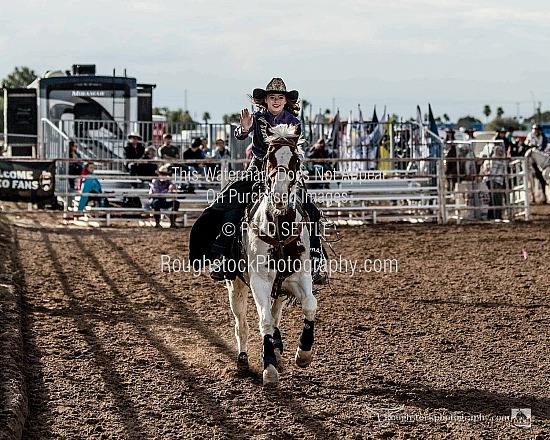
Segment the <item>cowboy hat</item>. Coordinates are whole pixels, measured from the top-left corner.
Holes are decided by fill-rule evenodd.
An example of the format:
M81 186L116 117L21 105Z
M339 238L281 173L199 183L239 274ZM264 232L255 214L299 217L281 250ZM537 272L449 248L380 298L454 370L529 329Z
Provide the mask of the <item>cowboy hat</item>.
M165 165L161 165L156 172L158 173L156 174L163 174L167 175L170 174L170 170L171 164L163 164Z
M141 135L140 135L137 133L132 131L127 137L129 141L132 138L136 138L141 141L142 139Z
M289 99L293 101L297 100L299 96L299 92L296 90L287 91L286 86L282 78L273 78L267 85L265 89L257 88L253 90L252 97L255 99L263 99L269 94L283 94Z

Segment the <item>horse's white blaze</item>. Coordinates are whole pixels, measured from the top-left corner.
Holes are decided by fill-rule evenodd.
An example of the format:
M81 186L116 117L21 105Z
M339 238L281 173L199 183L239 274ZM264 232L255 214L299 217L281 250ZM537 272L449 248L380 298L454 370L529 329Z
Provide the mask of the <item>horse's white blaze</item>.
M279 209L287 209L289 202L290 185L292 181L297 176L292 176L292 172L289 173L282 169L281 169L273 176L272 197L274 202ZM284 165L288 166L293 155L293 154L289 146L283 146L274 155L278 165Z

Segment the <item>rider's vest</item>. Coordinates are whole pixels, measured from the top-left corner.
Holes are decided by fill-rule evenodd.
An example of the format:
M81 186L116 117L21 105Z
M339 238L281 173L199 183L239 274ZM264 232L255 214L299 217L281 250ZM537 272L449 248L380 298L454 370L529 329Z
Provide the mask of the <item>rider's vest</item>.
M255 157L262 159L265 155L267 151L267 135L266 131L267 125L275 126L280 124L295 125L300 125L300 120L284 109L277 117L266 110L255 112L253 115L253 124L249 132L243 132L242 126L237 127L234 134L237 139L242 140L246 139L249 133L252 132L252 152Z

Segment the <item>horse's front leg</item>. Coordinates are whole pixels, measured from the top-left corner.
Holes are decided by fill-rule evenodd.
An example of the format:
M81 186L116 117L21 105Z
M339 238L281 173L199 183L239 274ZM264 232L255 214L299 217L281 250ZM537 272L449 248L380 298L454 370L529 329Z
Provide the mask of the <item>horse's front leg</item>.
M237 362L237 368L240 370L247 370L249 366L247 352L248 324L246 316L247 306L248 288L241 279L238 278L234 281L227 280L226 284L229 294L229 298L230 306L235 318L235 335L237 342L238 353Z
M281 334L279 329L282 315L283 305L283 299L280 297L277 298L272 301L272 315L275 321L275 327L273 335L273 342L275 355L277 362L277 369L280 374L284 371L282 355L283 355L284 347Z
M297 299L302 305L302 309L304 316L304 322L295 358L296 365L303 368L308 367L312 360L312 348L314 341L314 320L317 307L317 300L312 292L312 277L308 274L302 274L296 281L292 283L294 293Z
M271 309L271 296L272 282L259 276L251 276L250 285L251 289L256 305L259 318L259 325L260 333L263 339L263 350L262 354L263 362L263 385L274 385L278 384L279 380L277 369L277 361L274 349L273 338L275 330L275 321Z

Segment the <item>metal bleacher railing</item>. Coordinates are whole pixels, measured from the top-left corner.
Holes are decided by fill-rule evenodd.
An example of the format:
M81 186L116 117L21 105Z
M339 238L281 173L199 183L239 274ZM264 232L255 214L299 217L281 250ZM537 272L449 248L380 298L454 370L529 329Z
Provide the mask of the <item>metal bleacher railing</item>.
M526 158L502 159L507 163L506 172L498 176L480 176L479 169L483 159L473 154L464 156L463 151L480 149L472 142L456 142L462 152L452 159L419 157L419 152L428 151L430 145L412 145L419 127L412 123L391 125L385 138L390 157L358 158L363 152L352 146L358 138L348 139L344 149L340 146L338 152L341 157L324 160L307 160L306 165L310 171L307 181L310 197L319 204L325 215L335 220L350 222L392 220L416 222L431 221L446 223L450 221L484 220L492 206L492 194L502 194L504 202L496 208L503 210L505 220L530 219L528 183L530 172ZM155 123L143 123L100 121L56 121L42 120L42 141L39 148L40 159L56 161L56 196L63 201L65 217L79 216L74 207L74 200L81 195L69 189L68 180L76 178L68 174L67 143L74 138L79 144L82 161L93 161L96 165L96 174L103 187L104 195L113 203L111 208L87 208L86 213L109 224L113 221L149 218L151 214L148 205L150 176L130 176L126 170L123 150L127 140L125 134L135 130L157 147L162 143L162 134L168 132L173 135L173 143L182 151L197 137L206 137L210 146L218 139L224 139L231 152L231 160L216 161L211 159L185 161L186 165L201 164L208 169L218 166L221 171L220 176L206 175L193 176L193 182L183 173L173 175L179 190L169 197L180 200L180 214L186 224L201 213L231 176L229 170L240 171L248 160L244 158L249 140L239 141L233 137L234 124L163 124L162 129ZM326 124L310 128L309 138L319 135L328 139L332 124ZM492 177L501 177L506 184L501 190L489 190L482 180ZM327 173L316 172L315 162L329 162L331 171ZM450 160L458 162L459 175L449 175L446 171ZM128 199L135 202L130 208L127 203ZM182 164L172 164L178 169ZM148 160L132 160L139 163ZM193 192L188 189L191 183Z

